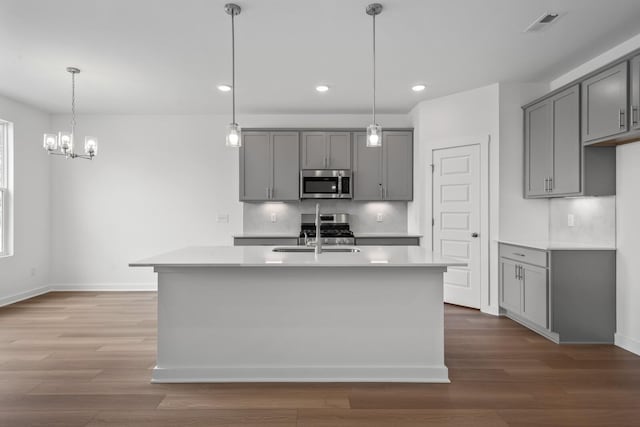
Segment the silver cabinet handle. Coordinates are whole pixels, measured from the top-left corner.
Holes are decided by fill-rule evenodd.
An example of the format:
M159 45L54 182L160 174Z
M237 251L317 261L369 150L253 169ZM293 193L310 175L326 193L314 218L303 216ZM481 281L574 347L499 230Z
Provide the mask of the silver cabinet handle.
M632 106L632 124L633 126L637 126L639 122L638 114L639 108L638 106Z
M548 184L549 190L547 191L552 192L553 190L553 177L549 177L548 180Z
M520 266L520 280L524 280L524 270L523 266Z
M547 192L548 192L548 178L545 178L544 181L544 191Z
M519 279L518 276L518 265L514 265L514 275L515 279Z
M513 255L521 257L525 257L525 254L521 253L513 253Z
M625 127L625 111L624 109L620 109L619 112L619 126L621 129Z

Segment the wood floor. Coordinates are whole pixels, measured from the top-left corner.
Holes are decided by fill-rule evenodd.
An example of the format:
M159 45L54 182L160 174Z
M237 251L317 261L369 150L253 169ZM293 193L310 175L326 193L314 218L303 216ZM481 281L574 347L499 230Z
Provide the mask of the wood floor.
M558 346L532 333L510 320L481 314L476 311L452 306L446 306L446 359L452 384L149 384L155 357L156 297L154 293L52 293L0 309L0 426L266 426L633 426L640 426L640 357L613 346Z

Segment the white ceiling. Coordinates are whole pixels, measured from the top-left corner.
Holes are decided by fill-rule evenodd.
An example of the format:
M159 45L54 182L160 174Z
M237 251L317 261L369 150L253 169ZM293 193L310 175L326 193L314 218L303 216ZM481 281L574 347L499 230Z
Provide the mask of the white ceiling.
M0 94L55 112L68 112L70 79L64 67L77 66L84 71L78 78L78 111L82 113L229 113L231 96L216 89L216 84L230 82L230 17L224 13L222 0L0 0ZM640 1L632 0L381 0L385 10L377 19L378 47L378 107L380 112L406 112L420 100L433 98L500 81L547 81L640 32ZM238 107L239 113L365 113L371 108L371 18L364 13L368 0L237 0L243 9L236 21ZM545 11L557 11L563 16L543 33L521 32ZM420 94L412 93L410 85L425 81L429 88ZM331 86L329 93L319 94L313 88L320 82Z

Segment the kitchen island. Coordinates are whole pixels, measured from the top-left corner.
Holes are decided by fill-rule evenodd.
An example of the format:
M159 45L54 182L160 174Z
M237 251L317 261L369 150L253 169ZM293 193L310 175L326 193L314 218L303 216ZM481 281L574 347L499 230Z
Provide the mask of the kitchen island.
M443 274L449 266L465 266L460 262L445 258L419 247L363 247L353 252L331 252L330 246L321 254L288 251L302 248L246 247L190 247L131 263L131 267L153 267L158 274L158 340L157 363L152 376L152 382L270 382L274 381L337 382L353 381L398 382L448 382L448 370L444 363Z

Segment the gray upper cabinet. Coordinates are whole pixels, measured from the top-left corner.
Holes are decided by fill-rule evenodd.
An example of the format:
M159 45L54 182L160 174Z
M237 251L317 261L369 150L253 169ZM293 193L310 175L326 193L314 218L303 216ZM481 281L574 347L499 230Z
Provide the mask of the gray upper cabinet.
M580 139L580 122L579 85L575 85L555 95L525 109L525 197L554 197L568 195L578 195L581 191L581 180L582 146Z
M577 84L525 108L524 115L525 168L524 177L524 198L576 196L599 196L615 194L615 147L595 147L583 146L580 136L580 85Z
M243 132L242 139L242 145L239 151L240 155L240 200L246 200L261 201L270 199L271 156L270 135L268 132Z
M287 201L299 199L299 132L268 132L250 131L243 133L243 144L239 151L240 159L240 201Z
M353 200L382 200L382 155L383 149L380 147L366 147L366 133L354 133L354 154L353 181L354 191Z
M384 200L395 201L405 201L413 199L413 133L405 131L383 131L383 194Z
M640 130L640 54L631 59L630 64L631 75L630 78L630 126L632 130Z
M354 133L354 166L353 170L354 188L354 200L370 201L374 200L409 201L413 199L413 133L409 131L383 131L382 142L382 147L366 147L366 133Z
M302 169L351 169L351 134L348 132L302 132Z
M288 201L299 200L299 134L296 132L271 132L272 158L272 183L271 200L284 201Z
M623 62L600 73L582 82L582 142L587 143L594 143L602 141L628 131L627 107L628 103L628 87L627 83L628 73L628 62Z
M534 196L548 196L548 180L553 174L553 106L551 100L547 99L525 110L525 195L529 197Z

